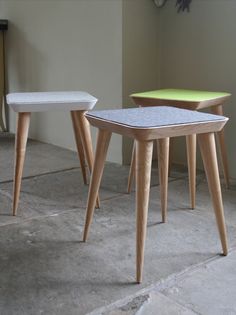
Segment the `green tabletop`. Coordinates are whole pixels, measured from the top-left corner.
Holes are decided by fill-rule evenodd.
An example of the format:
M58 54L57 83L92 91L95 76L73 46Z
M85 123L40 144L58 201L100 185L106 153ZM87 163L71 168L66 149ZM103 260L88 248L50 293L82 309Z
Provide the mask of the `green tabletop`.
M175 100L184 101L199 102L207 100L209 100L221 97L229 96L231 95L230 93L222 92L217 92L201 91L195 90L175 89L160 89L162 90L157 90L139 93L135 93L131 95L131 97L158 98L156 99L162 98L160 99Z
M198 91L200 90L175 89L159 89L161 90L156 90L138 93L133 93L135 94L130 95L137 105L144 106L154 106L165 105L174 106L191 109L199 109L223 104L231 95L230 93L224 92Z

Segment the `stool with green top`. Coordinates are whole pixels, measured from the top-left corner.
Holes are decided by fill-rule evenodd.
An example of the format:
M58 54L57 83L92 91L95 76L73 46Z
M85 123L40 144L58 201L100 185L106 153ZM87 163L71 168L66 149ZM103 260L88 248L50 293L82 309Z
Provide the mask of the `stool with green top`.
M231 95L230 93L220 92L199 91L195 90L175 89L162 89L158 90L132 94L131 97L136 105L141 107L154 106L167 106L165 105L192 110L200 110L206 108L210 108L212 113L219 115L223 115L223 110L222 105L228 100ZM196 179L196 135L194 134L186 136L189 182L191 206L194 210L195 207L195 193L196 189L195 185ZM224 135L224 129L216 133L217 134L221 156L223 172L227 189L229 186L229 174L227 158L227 154ZM135 146L134 144L128 181L128 192L130 192L133 178L134 177L135 159Z

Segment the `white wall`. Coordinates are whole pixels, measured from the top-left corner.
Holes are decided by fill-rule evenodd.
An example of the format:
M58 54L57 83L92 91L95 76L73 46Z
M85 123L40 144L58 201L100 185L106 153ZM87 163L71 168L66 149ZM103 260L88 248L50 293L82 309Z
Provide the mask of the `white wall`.
M162 26L161 33L162 48L161 53L161 88L169 87L201 89L216 91L227 91L232 93L232 97L228 104L224 106L225 114L231 119L226 127L226 134L230 166L230 172L231 176L236 178L236 166L235 162L236 154L236 143L235 139L236 131L236 33L236 0L193 0L191 4L191 13L176 13L175 0L169 0L161 11ZM175 148L175 159L178 162L185 162L183 143L178 142Z
M9 19L9 28L7 34L8 73L9 91L37 91L60 90L84 90L89 92L99 99L98 108L117 108L122 107L122 0L20 0L0 0L0 18ZM75 149L74 141L69 113L59 112L33 114L31 125L30 136L36 139L71 149ZM113 136L107 159L120 163L122 159L122 139L118 136ZM11 131L15 131L15 115L11 113L10 122Z

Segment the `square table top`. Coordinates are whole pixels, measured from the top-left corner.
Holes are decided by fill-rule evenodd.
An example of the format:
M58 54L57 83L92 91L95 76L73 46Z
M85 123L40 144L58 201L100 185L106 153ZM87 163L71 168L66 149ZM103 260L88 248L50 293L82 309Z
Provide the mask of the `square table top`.
M222 105L231 95L230 93L224 92L198 91L200 90L175 89L159 89L161 90L156 90L138 93L130 94L131 97L137 105L142 106L158 106L163 105L174 106L182 108L190 109L194 109L194 110L218 105Z
M40 112L54 110L62 110L66 111L79 110L90 110L96 105L97 99L88 93L83 91L51 91L47 92L30 92L10 93L6 96L7 104L16 112Z
M132 135L135 139L135 134L137 135L141 131L143 135L146 131L146 136L151 131L152 135L155 135L153 139L158 138L159 136L163 137L163 133L165 133L165 137L182 135L186 135L192 133L201 133L206 132L206 128L213 132L218 131L216 126L223 125L228 121L227 117L216 115L173 107L163 106L158 107L147 107L123 109L92 111L86 113L87 119L96 127L110 130L110 131L126 135Z

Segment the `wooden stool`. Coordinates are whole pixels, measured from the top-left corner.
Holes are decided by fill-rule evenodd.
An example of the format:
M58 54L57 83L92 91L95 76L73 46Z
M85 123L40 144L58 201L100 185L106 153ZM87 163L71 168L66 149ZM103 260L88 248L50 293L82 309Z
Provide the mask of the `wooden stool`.
M136 211L137 215L136 248L136 279L139 284L142 279L142 275L144 256L144 246L145 242L148 210L153 144L154 140L158 141L160 151L159 155L160 157L159 164L162 174L160 185L161 193L163 200L167 201L167 189L168 165L165 160L168 156L169 142L169 137L182 136L186 136L194 134L198 134L199 143L210 190L224 255L227 255L227 240L223 208L217 161L215 146L214 132L219 132L223 127L228 119L222 116L220 116L182 109L162 106L164 107L153 107L113 110L96 111L85 114L91 124L99 129L93 169L90 183L85 224L83 239L86 242L94 211L96 198L99 188L110 138L112 132L133 138L136 142ZM166 214L166 208L162 208L162 217L165 218Z
M227 101L231 94L223 92L214 92L190 90L174 89L163 89L140 93L132 94L131 97L136 105L143 107L150 106L172 106L185 109L198 110L209 107L210 107L213 114L223 115L223 110L222 105ZM195 133L190 135L186 136L189 181L189 185L191 208L195 209L196 173L196 137ZM229 175L227 158L227 154L224 136L224 129L223 129L217 133L222 163L225 182L227 189L229 186ZM131 161L130 171L129 173L127 190L130 194L134 173L134 167L135 147L134 145Z
M40 112L52 110L59 110L70 111L71 115L74 132L84 183L87 184L85 160L85 156L87 161L89 170L91 171L93 160L93 154L91 137L89 124L84 115L86 111L90 110L95 106L97 99L85 92L69 92L44 92L22 93L11 93L7 95L7 103L18 115L17 129L15 143L15 168L13 194L13 215L16 215L19 199L25 154L31 113L34 112ZM97 206L99 206L99 200L97 200Z

